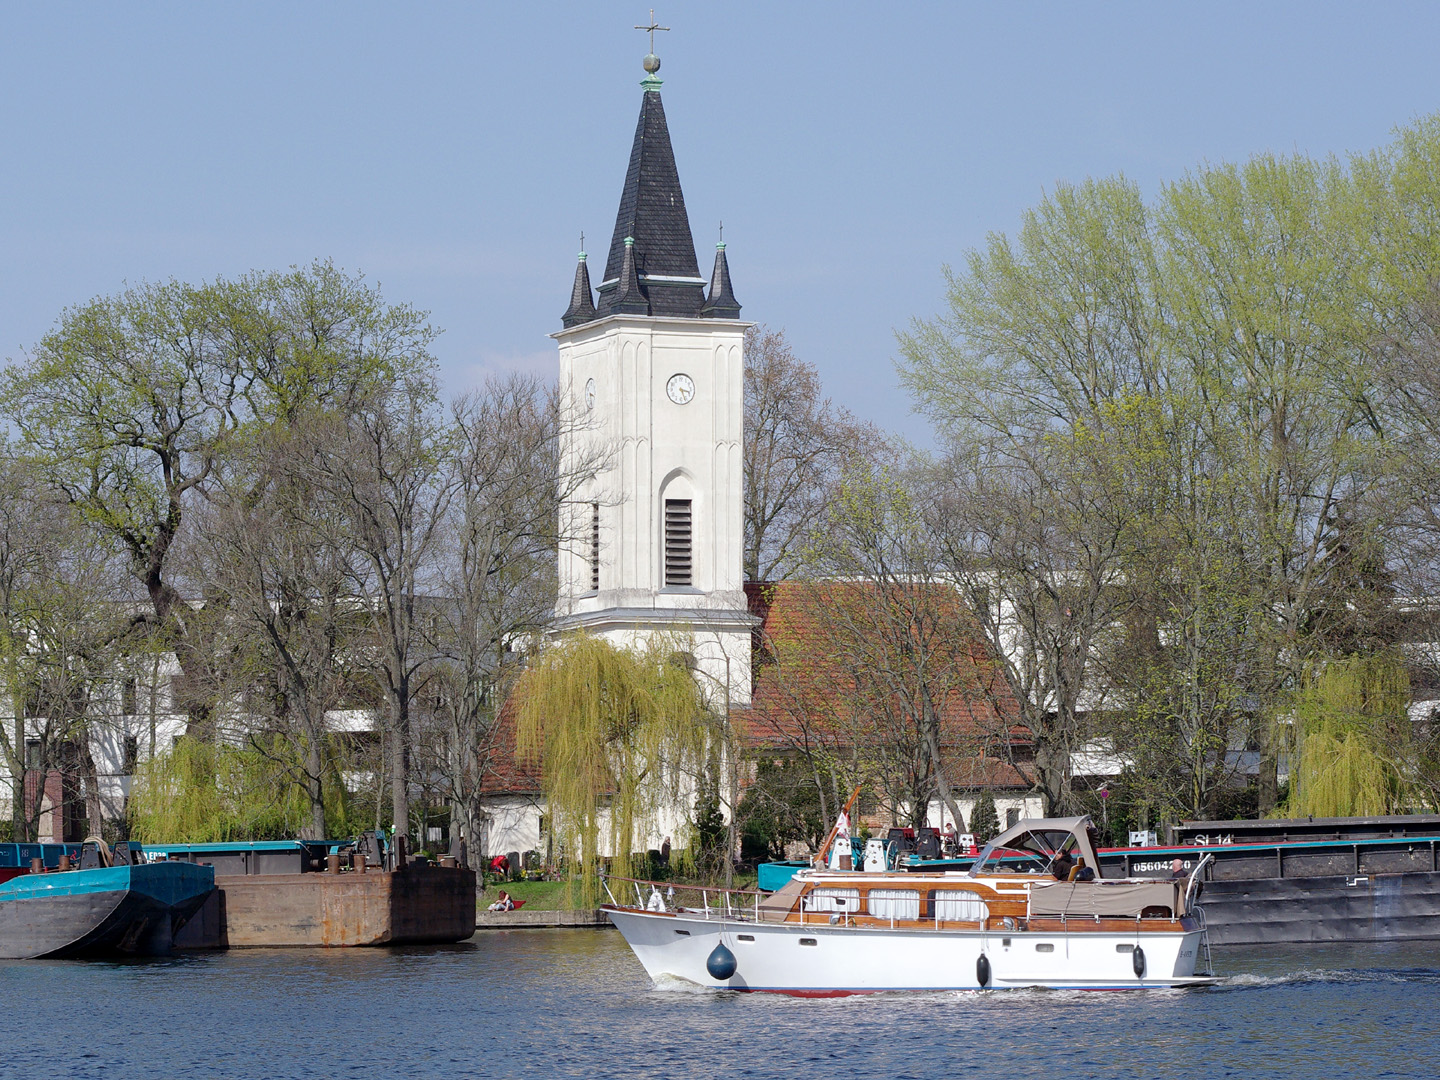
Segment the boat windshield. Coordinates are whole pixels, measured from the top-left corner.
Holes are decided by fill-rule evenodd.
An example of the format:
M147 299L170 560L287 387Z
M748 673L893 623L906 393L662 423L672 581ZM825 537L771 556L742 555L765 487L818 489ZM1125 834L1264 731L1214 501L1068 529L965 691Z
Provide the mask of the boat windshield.
M1052 829L1037 829L1019 836L1010 837L1003 848L992 841L981 853L972 867L971 876L982 873L1050 873L1056 860L1062 857L1073 859L1079 845L1076 836L1068 830Z

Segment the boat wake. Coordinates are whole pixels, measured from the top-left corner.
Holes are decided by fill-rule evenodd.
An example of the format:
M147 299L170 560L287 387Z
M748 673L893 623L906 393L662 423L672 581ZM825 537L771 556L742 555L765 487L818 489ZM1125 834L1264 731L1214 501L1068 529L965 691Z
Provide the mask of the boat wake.
M1221 982L1210 988L1210 992L1240 991L1288 986L1339 984L1374 984L1385 985L1408 984L1440 984L1440 970L1428 968L1393 969L1335 969L1313 968L1275 975L1244 973L1223 977Z
M652 991L660 993L697 996L731 995L738 992L724 988L707 987L681 977L668 974L662 974L652 979Z

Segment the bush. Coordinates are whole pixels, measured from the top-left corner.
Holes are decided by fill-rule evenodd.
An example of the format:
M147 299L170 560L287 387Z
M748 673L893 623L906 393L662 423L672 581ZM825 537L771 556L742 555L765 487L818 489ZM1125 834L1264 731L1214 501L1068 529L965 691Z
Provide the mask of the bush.
M970 831L975 836L977 843L983 844L994 838L1000 831L998 815L993 797L987 790L979 796L971 812Z

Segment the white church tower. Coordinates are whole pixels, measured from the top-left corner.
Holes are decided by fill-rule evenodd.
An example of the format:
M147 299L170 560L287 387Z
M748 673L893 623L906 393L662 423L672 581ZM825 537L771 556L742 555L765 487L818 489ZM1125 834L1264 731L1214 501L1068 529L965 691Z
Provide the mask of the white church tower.
M558 333L560 386L584 421L562 450L562 475L572 474L573 463L600 446L611 451L605 469L562 509L570 542L560 550L557 614L563 627L584 629L626 646L640 645L659 633L687 643L702 690L718 708L749 705L752 616L748 614L743 585L742 455L743 337L748 326L733 295L723 243L718 245L708 292L699 268L661 100L658 57L646 55L641 109L597 304L582 251L563 328Z

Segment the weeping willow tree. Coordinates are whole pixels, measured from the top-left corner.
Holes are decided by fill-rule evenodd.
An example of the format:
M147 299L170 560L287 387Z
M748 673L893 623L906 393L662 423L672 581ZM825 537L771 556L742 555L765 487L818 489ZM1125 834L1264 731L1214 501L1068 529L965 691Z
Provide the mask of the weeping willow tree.
M286 839L295 837L311 817L310 801L296 776L305 753L290 740L279 735L253 738L247 746L233 746L192 738L181 738L170 753L153 757L138 766L128 808L131 836L154 843L199 843L238 840ZM335 768L330 768L322 784L327 831L333 836L349 836L363 828L363 822L352 820L352 805Z
M1382 815L1402 811L1410 788L1405 776L1408 744L1410 687L1407 673L1399 657L1384 652L1331 661L1311 679L1297 701L1288 814L1330 817Z
M713 756L716 733L683 653L658 643L643 652L620 649L596 637L577 635L565 639L544 652L517 684L517 747L521 758L539 767L554 840L568 853L572 879L580 884L585 904L594 900L598 857L604 849L630 859L663 812L688 803Z

